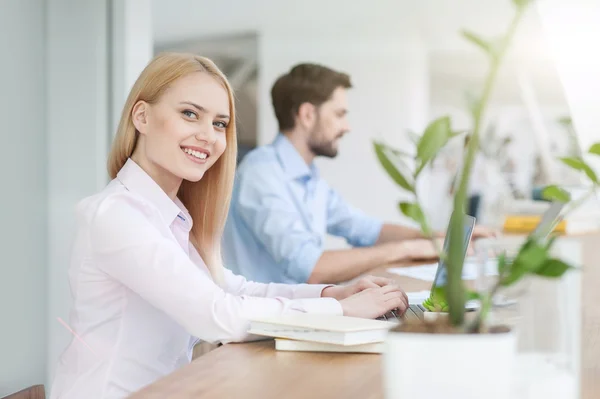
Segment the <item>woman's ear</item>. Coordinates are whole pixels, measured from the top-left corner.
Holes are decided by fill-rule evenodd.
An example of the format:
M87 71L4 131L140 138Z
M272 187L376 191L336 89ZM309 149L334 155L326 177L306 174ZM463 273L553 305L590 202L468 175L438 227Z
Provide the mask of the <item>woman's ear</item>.
M147 121L148 104L144 101L138 101L134 106L132 112L132 121L137 131L141 134L146 134L148 122Z

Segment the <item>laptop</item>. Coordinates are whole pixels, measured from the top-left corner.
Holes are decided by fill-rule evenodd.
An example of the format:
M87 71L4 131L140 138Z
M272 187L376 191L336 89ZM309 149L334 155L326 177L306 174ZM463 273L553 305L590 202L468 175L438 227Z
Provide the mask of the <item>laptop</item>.
M463 249L461 253L461 262L464 262L469 246L475 225L476 221L474 217L465 214L464 226L463 245ZM446 263L440 260L437 267L436 274L431 288L432 292L435 287L445 285L447 278L447 269L445 264ZM423 307L421 303L416 303L410 304L409 302L409 307L403 317L414 317L423 318L423 313L429 310ZM447 254L449 242L450 223L444 241L444 252ZM395 319L399 317L394 312L390 312L390 313L379 318L382 320L386 320L390 318Z
M539 223L538 224L531 234L531 236L535 238L539 241L545 241L554 229L561 221L563 216L561 212L566 204L559 202L552 202L547 210L543 213ZM514 258L515 254L506 254L506 258L509 262ZM497 260L496 256L488 257L488 260Z
M561 213L564 207L564 203L560 202L552 202L550 206L544 213L540 221L531 235L539 240L545 240L550 234L561 220ZM464 262L472 236L476 221L474 217L465 215L463 243L462 260ZM434 280L431 289L432 291L435 287L445 285L447 277L447 269L444 262L439 261ZM420 303L410 303L404 317L414 317L423 318L423 313L429 311ZM466 306L467 311L473 311L477 309L477 305L472 303L467 303ZM448 233L444 241L444 252L448 252ZM385 320L389 318L389 315L385 315L379 318ZM390 313L393 318L397 317L394 313ZM450 227L448 225L448 232Z
M547 211L543 214L539 224L536 227L531 235L539 240L545 240L554 229L559 222L563 219L561 213L563 209L565 204L561 202L552 202L550 206Z

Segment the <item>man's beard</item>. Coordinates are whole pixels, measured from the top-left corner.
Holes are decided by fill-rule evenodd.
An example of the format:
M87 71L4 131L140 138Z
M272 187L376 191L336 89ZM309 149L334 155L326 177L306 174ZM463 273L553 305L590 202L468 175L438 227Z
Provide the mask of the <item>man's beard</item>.
M338 134L333 140L328 141L323 138L322 134L318 130L319 126L317 124L311 133L310 138L308 144L310 151L317 156L322 156L330 158L334 158L338 155L338 150L335 146L335 142L343 135L343 132Z

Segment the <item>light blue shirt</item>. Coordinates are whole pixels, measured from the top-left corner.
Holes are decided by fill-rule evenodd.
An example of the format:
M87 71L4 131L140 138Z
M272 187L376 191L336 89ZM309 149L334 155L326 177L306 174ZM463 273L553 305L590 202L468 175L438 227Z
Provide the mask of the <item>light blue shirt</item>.
M238 168L230 210L223 238L223 255L226 266L236 273L256 282L303 283L307 281L323 251L325 234L344 237L350 245L357 247L374 245L380 233L382 222L367 215L350 205L320 177L314 164L309 167L288 139L280 133L272 144L255 149L246 155Z

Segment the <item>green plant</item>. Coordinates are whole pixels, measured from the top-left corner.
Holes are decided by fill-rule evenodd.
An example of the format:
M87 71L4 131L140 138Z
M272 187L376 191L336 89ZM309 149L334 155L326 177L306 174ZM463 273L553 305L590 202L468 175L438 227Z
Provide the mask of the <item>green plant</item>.
M553 278L559 277L572 267L558 259L550 257L550 251L554 239L543 242L532 236L527 237L514 258L510 259L503 255L499 258L497 282L488 293L467 292L462 280L462 256L465 206L467 199L467 189L476 152L481 150L479 145L480 133L484 124L484 116L499 68L525 11L532 0L512 0L516 12L505 34L496 40L487 40L469 31L462 31L463 37L484 52L489 62L489 70L484 82L482 91L478 97L471 97L470 105L473 127L468 133L470 137L459 178L459 183L453 199L453 211L449 223L447 252L439 247L420 203L416 183L422 172L451 139L463 133L452 129L450 116L444 116L432 121L417 141L414 155L394 148L380 141L374 141L374 149L380 163L390 177L403 189L412 194L413 201L399 203L399 209L406 216L418 223L424 236L432 240L437 249L439 256L447 265L447 284L435 290L424 305L434 311L448 311L450 322L454 327L472 331L482 331L494 296L500 288L512 285L527 275L535 275ZM581 157L568 157L559 159L570 167L585 174L592 184L589 194L580 200L570 202L569 193L555 185L544 188L544 198L569 203L565 213L572 211L593 193L600 184L597 175ZM470 326L465 323L465 302L471 298L479 298L482 304L478 317ZM600 155L600 142L589 149L590 154Z

